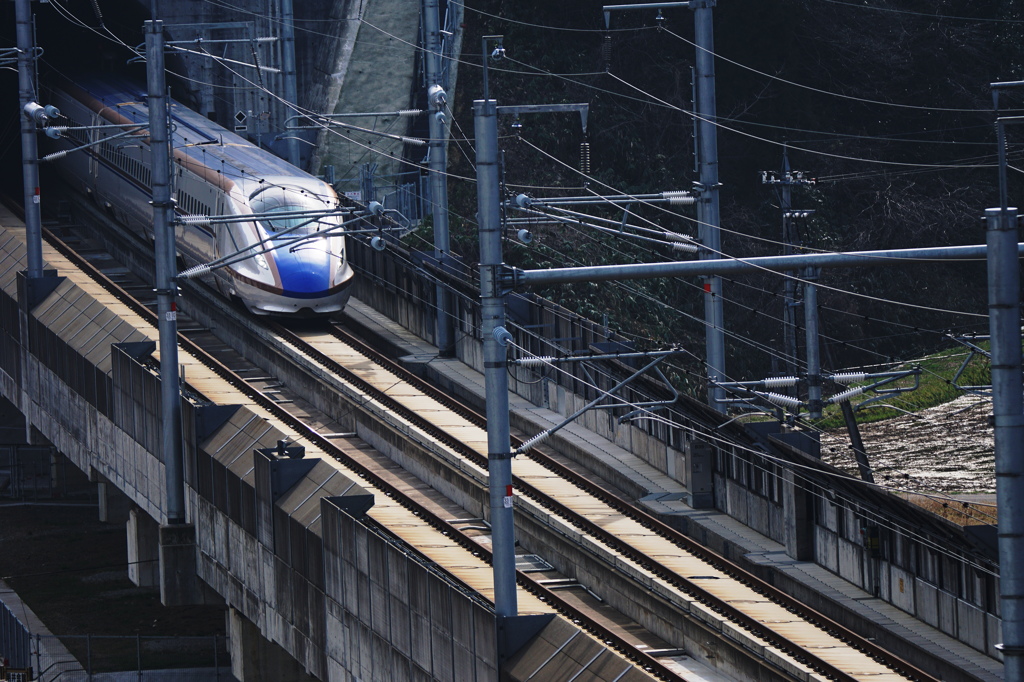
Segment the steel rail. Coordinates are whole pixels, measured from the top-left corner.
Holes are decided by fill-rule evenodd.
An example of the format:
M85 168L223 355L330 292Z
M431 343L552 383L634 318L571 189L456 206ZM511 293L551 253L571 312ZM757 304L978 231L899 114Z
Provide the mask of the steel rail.
M492 560L492 553L458 528L437 515L353 457L290 413L282 406L247 382L180 331L178 337L180 345L211 370L255 403L292 428L304 438L353 471L360 477L447 536L468 552L478 555L489 564ZM644 670L667 682L685 682L685 678L654 657L641 650L554 591L538 584L521 571L517 571L518 584L552 607L556 611ZM124 290L88 261L80 257L49 230L44 230L44 237L49 244L130 309L155 327L157 320L154 312ZM467 592L475 591L443 567L439 567L451 582ZM414 546L391 533L402 544L421 556ZM201 391L183 381L197 395L202 395ZM374 388L372 394L382 395Z
M753 589L762 596L784 607L829 634L847 642L856 642L855 648L913 679L934 681L938 679L768 583L734 563L715 553L626 500L598 481L560 462L556 458L535 449L526 455L594 496L620 513ZM515 481L516 488L540 504L554 508L574 525L654 573L661 579L732 619L746 629L788 653L815 659L820 672L841 679L855 679L777 633L766 635L771 630L767 626L749 617L741 610L682 577L659 562L651 559L588 519L579 515L560 502L517 477ZM481 428L486 428L486 420L479 413L436 388L347 331L335 326L331 332L379 364L383 364L399 378L407 381ZM424 419L404 408L395 408L403 410L407 418L416 420L418 426L445 444L455 443L456 451L486 469L486 457L461 443ZM346 377L354 376L339 363L321 354L319 360ZM513 448L523 442L513 435Z
M584 476L549 457L533 455L534 459L575 483L624 515L637 521L772 600L840 639L858 642L857 648L894 669L920 681L936 679L766 583L738 566L701 546L651 515L638 509L597 482ZM728 617L753 634L820 672L836 679L851 680L856 679L776 633L766 636L766 626L626 544L611 534L521 480L516 480L516 487L535 501L556 508L570 522L713 610ZM185 337L179 335L182 345L251 399L294 428L323 450L396 499L408 500L402 493L290 414L277 403L240 378ZM136 312L155 324L155 315L47 231L47 240L82 269L94 273L94 278ZM443 398L445 405L468 419L476 412L445 395L410 372L364 344L360 350L430 395ZM386 395L378 401L401 411L418 426L473 461L486 467L486 458L404 408ZM457 528L432 514L412 499L407 506L435 526L450 535L468 550L489 556L488 552ZM520 572L517 579L521 586L543 596L544 600L581 622L592 622L590 618ZM348 379L352 378L374 395L379 392L315 349L308 354ZM663 669L670 677L675 675L652 657L645 655L639 659L644 667L653 670ZM309 347L288 330L278 327L294 343ZM603 628L600 638L618 642L617 636ZM631 644L623 643L630 658L638 651ZM483 425L483 418L477 414L473 421Z

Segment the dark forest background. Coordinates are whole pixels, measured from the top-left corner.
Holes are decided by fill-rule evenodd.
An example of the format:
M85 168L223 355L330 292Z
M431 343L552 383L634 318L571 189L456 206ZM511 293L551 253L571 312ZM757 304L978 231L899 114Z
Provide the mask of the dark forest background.
M998 203L994 120L990 82L1024 79L1024 0L719 0L714 12L723 252L738 257L781 254L782 225L777 190L762 183L761 171L779 170L785 148L792 167L816 179L815 185L793 189L793 208L815 211L797 227L805 249L862 250L984 243L983 211ZM482 97L480 36L502 34L505 59L489 62L489 92L501 104L590 103L587 136L575 114L523 116L520 129L504 116L499 120L508 194L650 193L690 188L695 179L691 71L695 57L693 15L690 9L647 10L612 13L609 31L598 0L469 0L465 9L463 49L453 106L449 188L455 249L471 264L477 259L475 183L458 179L474 177L472 100ZM824 366L831 371L911 359L952 345L946 333L987 333L984 264L927 263L894 267L824 270L819 293ZM703 295L698 279L668 279L628 283L555 287L538 292L649 347L679 344L704 357ZM782 279L775 274L725 280L728 372L734 380L756 379L782 370ZM505 250L507 261L525 268L666 260L678 256L666 250L573 228L536 227L536 241L527 248L510 239ZM672 213L638 204L636 218L675 232L696 235L692 208ZM68 53L95 66L122 50L104 38L84 48L75 41L49 47L47 61ZM1024 127L1009 128L1010 204L1020 204ZM0 114L0 156L11 169L19 151L16 109ZM107 12L117 35L137 35L146 8L123 2L122 12ZM578 173L582 142L590 144L590 180ZM696 362L683 373L696 394L702 369ZM1024 88L1004 99L1006 109L1024 108ZM75 4L81 16L91 17L89 5ZM66 32L63 19L51 17Z
M1017 1L809 0L724 0L714 8L717 100L724 253L739 257L782 253L779 195L762 181L761 171L780 169L785 146L792 167L816 179L815 185L793 189L793 207L816 212L798 226L801 244L815 250L863 250L985 243L983 209L998 204L994 118L990 83L1022 78L1024 19ZM693 15L689 9L665 9L659 22L655 10L612 13L610 31L605 30L602 4L593 0L563 0L541 3L506 0L477 0L466 7L466 34L455 102L453 139L473 137L472 100L482 97L480 36L502 34L506 58L489 62L489 89L499 105L587 101L591 106L586 139L575 115L551 115L499 120L508 195L524 192L540 196L585 193L579 169L580 142L590 141L592 191L643 193L689 188L694 180L692 103ZM980 264L929 264L823 271L819 298L826 368L833 370L905 360L951 345L945 333L987 333L984 267ZM681 343L703 357L703 305L699 281L678 279L611 285L573 285L539 292L597 321L607 316L609 325L643 344ZM753 380L780 369L782 279L766 274L725 281L730 376ZM537 242L526 248L509 241L505 259L526 268L669 259L669 252L563 228L537 228ZM463 256L476 259L474 185L452 182L453 231ZM1009 131L1011 205L1018 203L1023 130ZM641 206L637 211L666 229L697 235L691 220ZM453 144L449 157L456 175L473 176L471 143ZM1024 89L1001 105L1012 108L1024 104Z

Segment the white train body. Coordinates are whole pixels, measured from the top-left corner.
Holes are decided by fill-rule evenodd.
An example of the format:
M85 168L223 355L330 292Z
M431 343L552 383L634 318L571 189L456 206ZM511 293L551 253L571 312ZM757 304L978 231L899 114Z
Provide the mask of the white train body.
M172 101L172 192L177 216L239 216L280 213L290 216L211 224L199 219L189 219L176 225L177 251L189 267L240 253L247 256L211 271L217 286L225 295L237 298L254 314L286 316L322 316L341 311L348 299L354 274L346 259L341 213L314 218L293 216L297 212L337 210L338 198L332 187L179 104ZM79 190L90 195L119 222L152 238L151 161L148 133L148 109L145 92L125 83L71 83L52 90L47 101L58 107L68 126L126 126L86 131L68 131L59 148L68 149L103 140L92 146L68 154L58 162L62 174ZM109 140L137 125L139 131Z

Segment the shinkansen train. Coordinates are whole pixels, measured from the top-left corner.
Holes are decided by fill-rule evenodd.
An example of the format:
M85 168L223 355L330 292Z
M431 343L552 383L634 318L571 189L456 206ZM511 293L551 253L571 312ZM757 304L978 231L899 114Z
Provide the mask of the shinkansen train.
M222 293L242 302L253 314L282 316L325 316L342 310L349 296L354 274L347 261L339 200L332 187L256 146L174 101L170 105L172 152L171 188L175 200L177 249L187 268L214 264L209 273ZM53 124L69 128L58 143L68 153L56 162L62 175L78 190L90 196L111 216L129 228L152 238L151 156L148 134L148 108L145 90L123 81L69 81L49 88L47 102L59 108L62 118ZM239 216L239 221L223 222L203 217ZM90 130L73 130L77 127L94 127Z

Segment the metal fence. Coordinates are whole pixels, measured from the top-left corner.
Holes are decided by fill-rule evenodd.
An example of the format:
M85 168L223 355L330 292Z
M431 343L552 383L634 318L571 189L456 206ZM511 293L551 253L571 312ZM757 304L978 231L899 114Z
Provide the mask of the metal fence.
M221 636L101 636L91 635L71 636L33 635L30 642L29 659L37 680L45 682L123 682L145 680L152 682L229 682L235 679L231 673L225 638Z
M364 204L368 204L372 201L380 201L385 208L396 210L412 223L417 223L431 213L431 188L427 177L418 171L411 171L395 174L377 174L377 164L368 163L360 166L360 176L334 180L333 184L339 191Z
M0 666L6 658L11 668L26 668L30 666L30 636L28 628L6 604L0 603Z
M47 499L67 493L66 472L66 463L63 457L55 456L54 450L51 446L3 445L0 448L0 498L31 500Z

